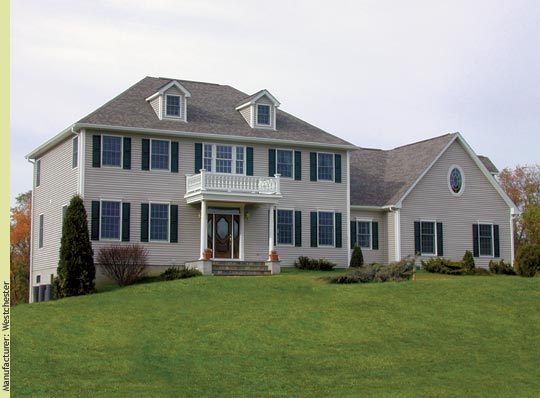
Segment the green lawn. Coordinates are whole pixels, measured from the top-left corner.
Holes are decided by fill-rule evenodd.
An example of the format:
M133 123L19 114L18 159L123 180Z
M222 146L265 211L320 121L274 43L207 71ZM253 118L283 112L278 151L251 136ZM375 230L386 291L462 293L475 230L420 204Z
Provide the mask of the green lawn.
M288 270L279 276L248 278L199 277L193 279L142 284L88 296L14 307L12 313L12 390L15 397L297 397L538 397L540 393L540 278L461 276L457 277L419 273L416 281L365 285L332 285L320 279L321 275L337 274L338 270L329 273Z

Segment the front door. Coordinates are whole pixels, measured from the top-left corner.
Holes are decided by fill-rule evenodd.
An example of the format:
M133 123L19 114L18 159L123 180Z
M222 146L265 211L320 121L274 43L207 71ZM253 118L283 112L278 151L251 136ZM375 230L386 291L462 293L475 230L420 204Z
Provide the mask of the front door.
M240 223L239 214L208 214L208 246L213 249L213 258L220 259L239 259L239 232Z

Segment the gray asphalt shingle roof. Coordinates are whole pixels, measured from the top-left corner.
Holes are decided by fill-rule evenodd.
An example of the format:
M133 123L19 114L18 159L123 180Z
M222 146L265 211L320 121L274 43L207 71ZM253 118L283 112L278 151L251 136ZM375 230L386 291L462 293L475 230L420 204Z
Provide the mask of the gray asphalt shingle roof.
M483 164L490 173L498 173L499 171L497 168L489 158L485 156L479 155L478 156L478 157Z
M444 148L458 133L453 133L399 147L391 150L365 149L359 149L351 152L350 164L351 182L351 205L366 206L383 206L396 204Z
M236 136L251 137L342 145L352 145L352 144L287 113L278 109L276 115L276 130L256 128L251 128L239 112L234 109L238 103L243 102L251 96L227 85L177 80L183 86L191 93L191 97L187 99L187 123L171 120L159 120L149 103L145 99L157 92L162 87L174 79L146 77L95 111L80 120L79 123L153 129Z

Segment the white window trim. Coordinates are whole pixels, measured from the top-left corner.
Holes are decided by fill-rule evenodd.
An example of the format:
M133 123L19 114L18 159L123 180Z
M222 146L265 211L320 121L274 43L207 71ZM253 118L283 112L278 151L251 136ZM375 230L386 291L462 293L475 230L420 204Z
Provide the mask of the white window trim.
M317 212L317 247L334 248L335 248L336 240L336 229L335 216L336 212L333 210L324 210L318 209ZM320 227L320 219L319 214L322 213L332 213L333 215L333 235L332 241L333 239L333 244L331 245L321 244L320 241L320 235L319 231Z
M114 199L100 199L99 228L99 240L102 241L121 241L122 237L122 229L123 209L123 205L122 207L123 202L122 200ZM120 209L119 218L119 237L118 239L114 238L103 238L102 235L103 230L102 227L102 216L103 218L102 203L105 202L115 202L120 203L120 206L119 211Z
M247 170L247 147L243 145L225 144L203 143L202 154L202 165L204 169L204 158L205 160L204 151L204 146L208 145L212 146L212 152L211 165L212 169L211 173L215 174L226 175L239 175L246 176ZM216 172L217 149L217 145L223 146L227 146L232 147L232 158L231 169L232 173ZM237 153L237 147L243 147L244 157L243 161L244 165L242 174L236 173Z
M40 213L38 216L38 249L43 249L45 245L44 244L45 237L44 222L44 213ZM41 241L41 247L40 244L40 239Z
M76 169L79 167L80 151L80 143L79 136L76 136L72 138L72 154L71 158L72 162L72 169ZM77 151L77 161L75 166L73 166L73 157L74 153L73 149L74 149L73 141L74 141L77 140L77 147L76 145Z
M182 120L183 119L182 114L183 103L184 101L181 95L173 94L165 94L164 97L165 97L164 116L166 118L174 119L178 119ZM167 109L168 97L178 97L179 99L179 115L170 115L167 113Z
M335 182L335 153L325 152L316 152L317 154L316 164L317 174L317 182ZM319 154L325 154L332 155L332 179L328 180L329 179L320 179L319 176L319 170L318 166L319 160Z
M40 158L36 160L36 167L35 178L34 183L36 188L41 186L42 172L41 162L41 158ZM39 179L38 177L39 174Z
M487 222L479 221L476 223L478 226L478 243L477 241L478 247L478 253L479 257L486 258L495 258L494 243L494 226L493 222ZM481 254L480 235L480 225L490 225L491 227L491 255L483 255Z
M149 152L149 170L151 170L159 172L170 172L171 170L172 156L171 157L172 147L171 149L172 144L170 143L173 141L166 139L157 139L151 138L150 140L149 147L150 145ZM153 148L152 142L155 141L164 141L168 142L168 169L154 168L152 166L152 146Z
M290 247L294 247L295 245L295 209L291 208L276 208L275 226L276 230L276 240L275 245L277 246ZM292 239L291 243L279 243L278 230L278 211L291 211L292 213L292 235L291 233L292 238L290 239Z
M373 244L373 228L372 230L373 223L373 219L371 218L363 218L357 217L355 221L356 223L356 241L359 247L363 250L373 250L372 246ZM368 222L369 224L370 231L369 238L369 247L361 247L359 243L359 234L360 236L359 229L359 223L361 222Z
M437 222L436 220L424 219L420 219L420 247L421 251L420 255L424 257L436 257L438 252L438 248L437 241L438 243L437 228ZM434 227L434 253L423 252L422 237L422 223L432 223Z
M449 167L447 175L447 182L448 188L450 192L453 196L458 197L462 195L465 189L465 175L462 168L458 165L454 164ZM458 171L460 172L462 181L461 187L460 191L456 193L452 189L450 182L450 176L454 168L459 170Z
M101 147L101 155L100 159L101 167L104 168L109 168L122 169L123 167L123 153L124 137L120 135L107 134L103 134L100 139L101 141L100 145ZM103 162L104 157L103 155L104 147L103 143L104 139L104 137L117 137L121 138L120 159L120 164L119 166L113 165L104 165Z
M256 126L268 127L272 127L272 111L271 109L272 105L268 104L255 104L255 116ZM259 111L258 113L259 106L263 106L268 107L269 111L268 120L269 120L268 124L263 123L259 123L259 117L258 119Z
M280 178L290 179L294 179L295 177L295 151L292 149L279 148L275 148L275 164L276 168L275 169L275 173L279 173L278 168L278 151L284 151L291 152L292 154L292 173L290 177L285 176L282 174L280 174Z
M148 240L149 242L158 243L170 243L170 226L171 210L171 206L170 202L160 202L152 201L154 202L149 202L148 217ZM168 209L167 230L167 239L165 240L159 240L151 239L151 226L152 222L151 213L151 209L153 204L155 204L168 205Z

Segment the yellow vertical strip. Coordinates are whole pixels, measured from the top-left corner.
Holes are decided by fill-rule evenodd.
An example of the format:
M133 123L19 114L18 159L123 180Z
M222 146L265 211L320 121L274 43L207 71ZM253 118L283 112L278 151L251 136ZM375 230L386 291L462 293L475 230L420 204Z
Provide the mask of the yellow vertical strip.
M1 328L2 350L1 358L2 380L0 390L0 397L10 397L10 356L11 352L10 341L10 295L9 284L10 280L9 273L9 233L10 209L9 182L10 170L9 166L10 130L10 122L9 118L10 112L10 1L0 1L0 207L0 276L2 280L2 315L0 319Z

